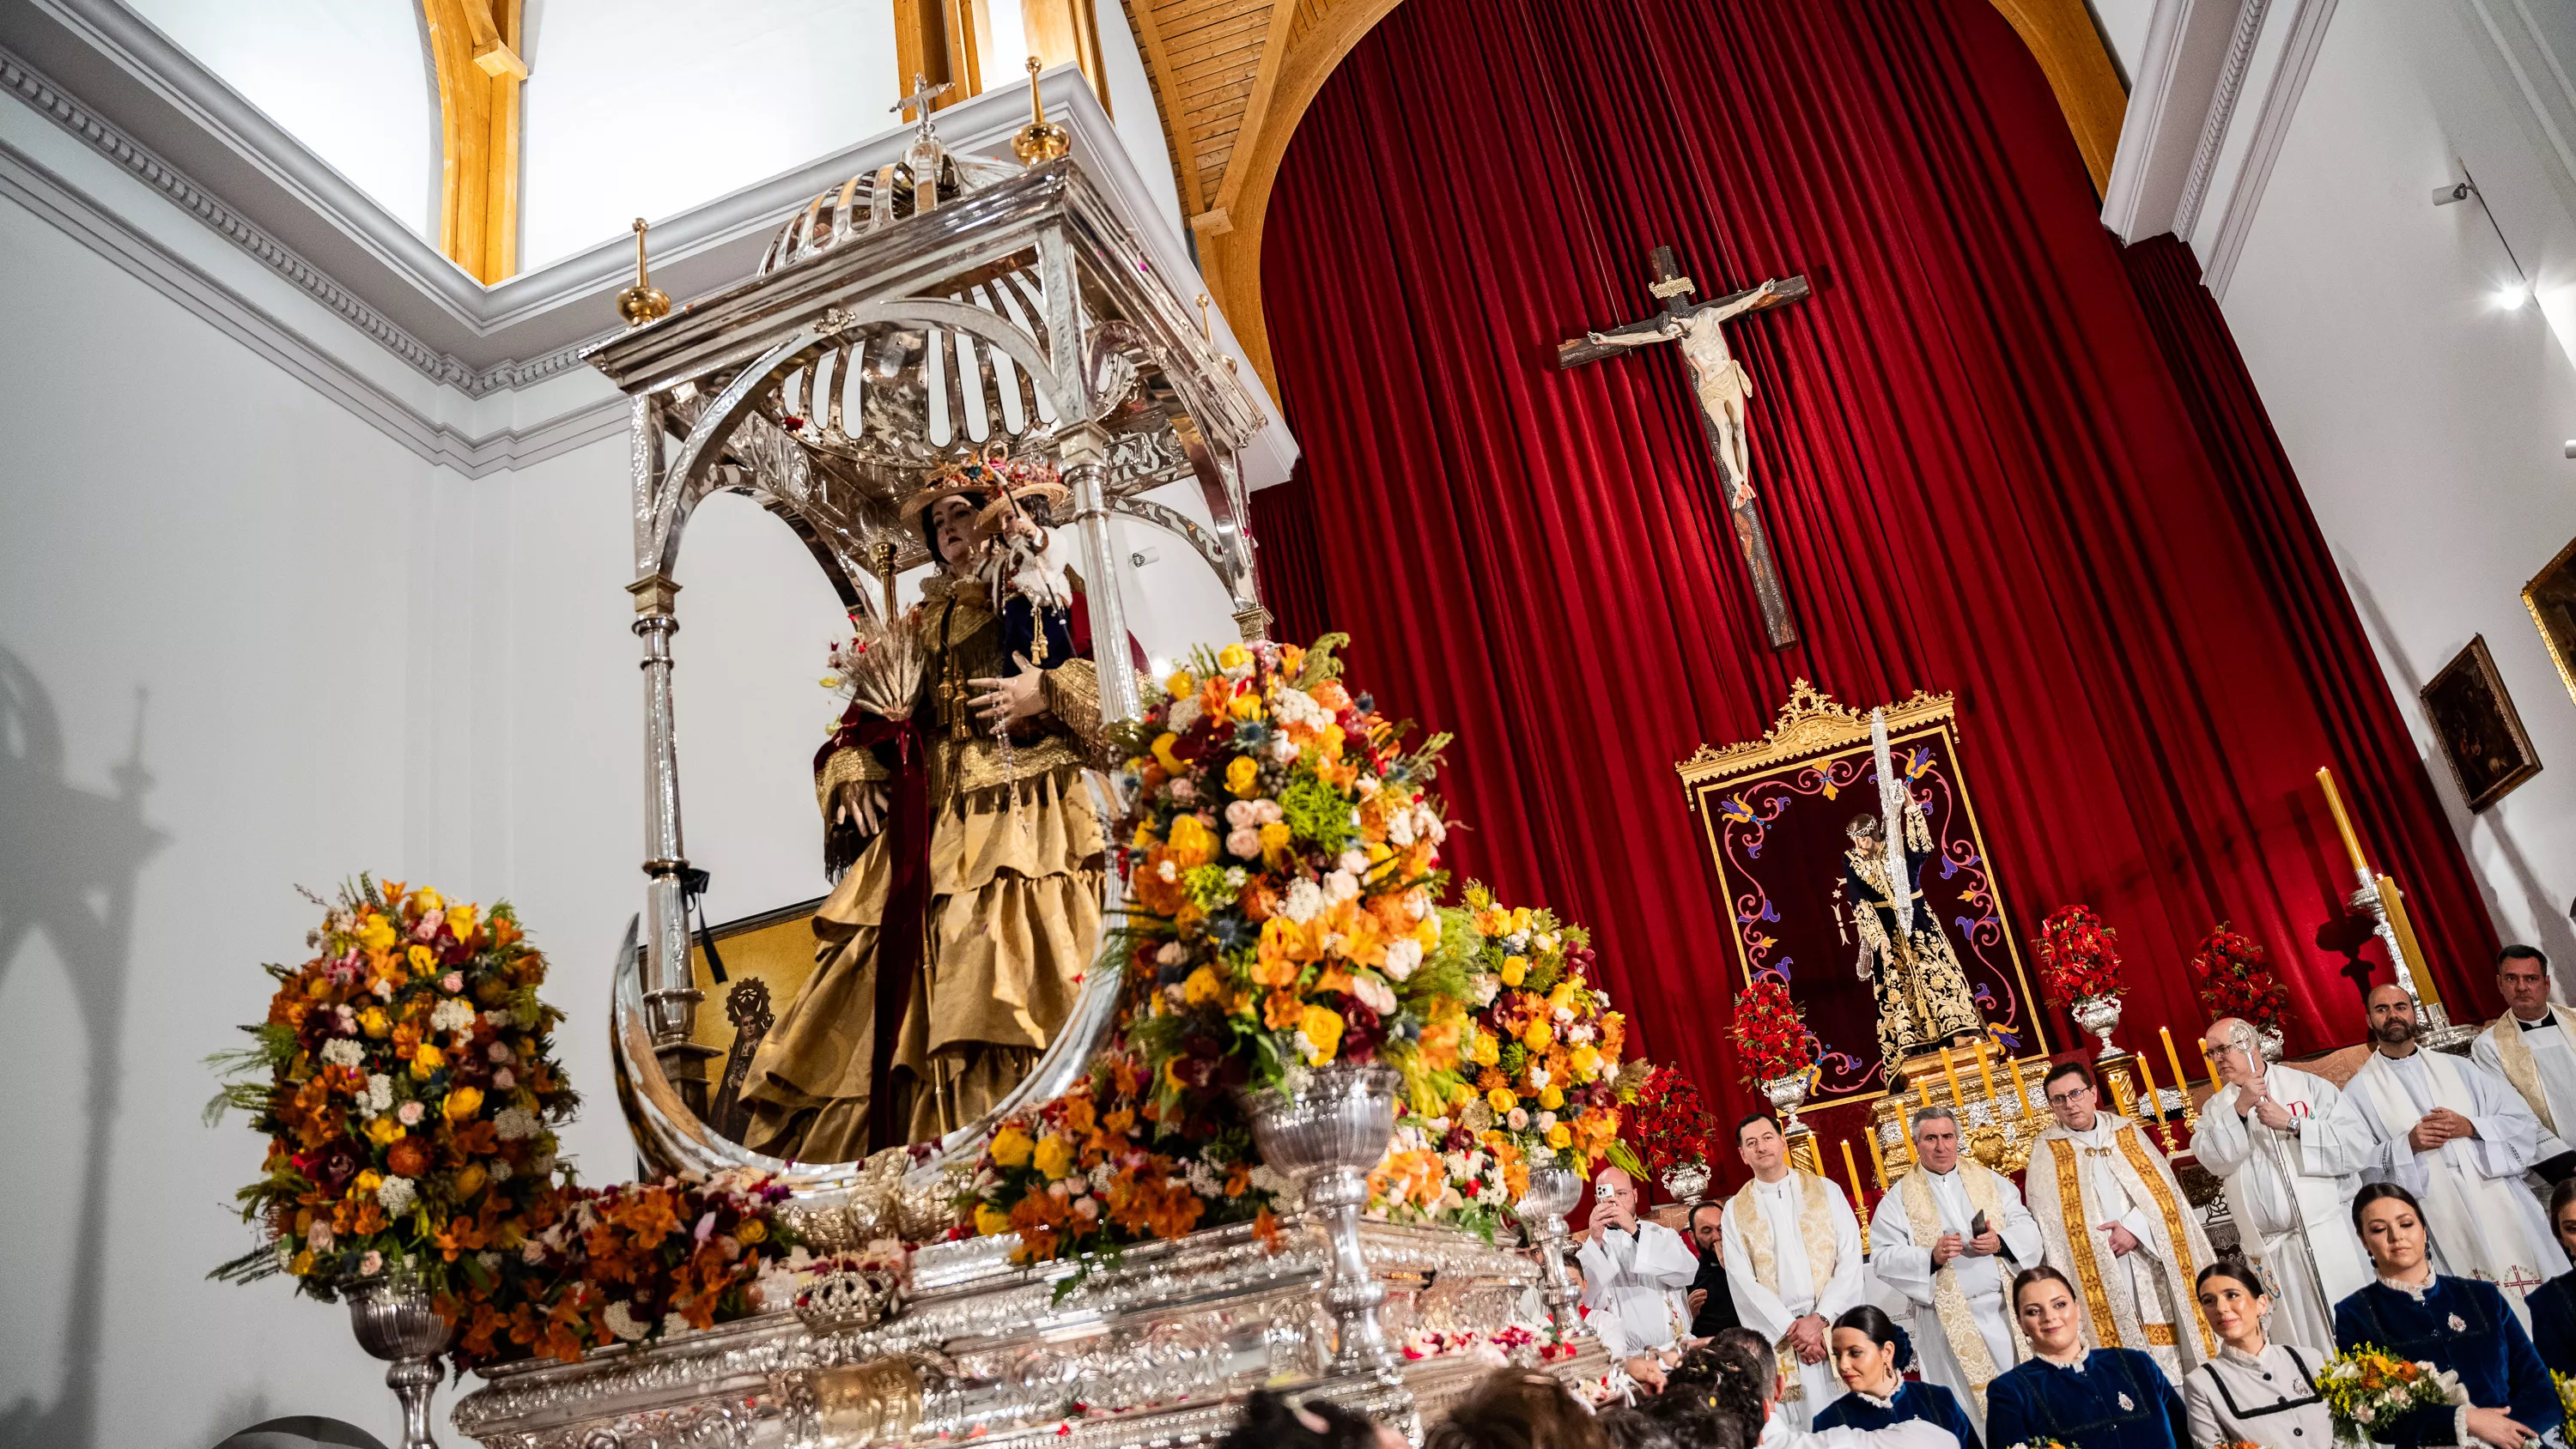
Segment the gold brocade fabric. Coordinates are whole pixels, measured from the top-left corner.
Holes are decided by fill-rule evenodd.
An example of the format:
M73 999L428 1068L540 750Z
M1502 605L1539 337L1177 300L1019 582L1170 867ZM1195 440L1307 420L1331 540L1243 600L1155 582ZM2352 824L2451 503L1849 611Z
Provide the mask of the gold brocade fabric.
M1944 1335L1981 1408L1990 1382L2008 1366L1997 1364L1959 1284L1955 1267L1945 1265L1934 1272L1933 1310ZM1919 1169L1898 1180L1896 1187L1906 1212L1910 1236L1918 1246L1931 1246L1943 1233L1938 1206L1928 1178ZM1956 1168L1972 1207L1986 1214L1990 1223L2001 1223L2005 1217L1997 1184L2004 1180L1964 1156ZM2013 1341L2016 1362L2028 1355L2028 1348L2007 1288L2003 1316Z
M1866 857L1851 851L1844 859L1857 888L1853 918L1865 948L1879 963L1871 978L1878 1011L1878 1034L1884 1058L1892 1071L1911 1054L1950 1043L1958 1034L1983 1035L1984 1024L1953 946L1921 892L1916 891L1911 933L1897 933L1884 856Z
M1821 1294L1834 1277L1837 1257L1831 1206L1841 1189L1815 1174L1793 1168L1792 1175L1800 1190L1799 1232L1814 1289ZM1754 1183L1748 1182L1730 1202L1736 1232L1741 1233L1756 1282L1776 1296L1780 1291L1777 1257L1771 1226L1756 1197ZM1805 1394L1795 1347L1784 1338L1777 1348L1777 1367L1784 1384L1782 1402L1798 1401Z

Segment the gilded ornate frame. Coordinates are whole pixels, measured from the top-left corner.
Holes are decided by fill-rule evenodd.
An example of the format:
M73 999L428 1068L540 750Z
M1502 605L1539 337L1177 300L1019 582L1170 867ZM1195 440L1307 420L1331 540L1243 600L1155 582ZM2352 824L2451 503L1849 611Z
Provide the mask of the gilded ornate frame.
M2541 770L2542 765L2481 632L2473 638L2419 689L2419 699L2437 748L2471 813L2484 811ZM2495 720L2515 754L2516 764L2481 790L2472 790L2458 754L2435 712L2435 694L2449 688L2464 675L2472 677L2493 703Z
M2571 698L2576 698L2576 541L2571 541L2525 584L2521 592L2522 599ZM2552 612L2564 611L2563 617L2553 623Z
M1795 680L1771 730L1761 739L1717 748L1706 744L1675 766L1713 864L1720 907L1735 896L1711 796L1746 778L1773 774L1784 766L1827 759L1869 744L1870 713L1847 708L1802 678ZM1964 811L1968 836L1982 862L2015 986L2027 1005L2029 1044L2014 1060L2024 1062L2049 1060L2048 1017L2032 984L1966 777L1954 694L1917 691L1908 700L1885 707L1885 717L1891 740L1937 732L1944 740L1958 773L1953 783ZM1739 988L1752 981L1752 965L1743 932L1730 928L1727 933ZM1829 1111L1870 1103L1887 1094L1882 1090L1842 1095L1807 1111Z

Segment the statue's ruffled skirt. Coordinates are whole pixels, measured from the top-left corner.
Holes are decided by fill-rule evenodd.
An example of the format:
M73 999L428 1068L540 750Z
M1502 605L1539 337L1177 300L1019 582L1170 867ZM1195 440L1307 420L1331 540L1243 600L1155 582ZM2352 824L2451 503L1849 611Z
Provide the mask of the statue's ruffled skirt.
M905 1013L893 1060L893 1089L916 1142L978 1117L1017 1084L1069 1016L1100 936L1104 845L1099 822L1078 768L1067 767L1019 786L1016 811L1005 788L947 799L932 823L925 977ZM760 1046L742 1096L750 1110L746 1147L807 1162L852 1161L867 1155L878 945L887 929L921 929L918 922L888 922L883 914L895 863L889 836L878 836L815 915L819 965ZM938 1093L923 1089L935 1075L945 1086Z

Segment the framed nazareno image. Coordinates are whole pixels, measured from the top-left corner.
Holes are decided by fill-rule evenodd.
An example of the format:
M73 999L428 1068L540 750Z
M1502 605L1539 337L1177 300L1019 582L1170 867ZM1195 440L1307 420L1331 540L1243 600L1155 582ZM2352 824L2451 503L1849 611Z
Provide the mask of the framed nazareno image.
M2501 679L2483 635L2477 635L2421 689L2420 695L2439 747L2471 811L2482 811L2543 768Z

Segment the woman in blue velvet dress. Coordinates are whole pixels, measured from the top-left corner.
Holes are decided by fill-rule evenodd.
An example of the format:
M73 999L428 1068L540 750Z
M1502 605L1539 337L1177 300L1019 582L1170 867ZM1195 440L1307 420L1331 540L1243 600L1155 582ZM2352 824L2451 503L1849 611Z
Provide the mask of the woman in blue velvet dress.
M2526 1331L2493 1283L2437 1275L2427 1257L2427 1229L2413 1193L2394 1183L2365 1185L2353 1203L2354 1224L2380 1280L2343 1299L2336 1309L2335 1337L2345 1351L2364 1343L2456 1374L2470 1401L2465 1407L2430 1406L2406 1415L2382 1440L2409 1449L2419 1446L2484 1444L2516 1449L2561 1423L2561 1409L2547 1370Z
M1987 1442L1999 1449L2010 1449L2029 1440L2056 1440L2079 1449L2188 1449L2186 1410L2175 1388L2148 1353L2126 1348L2086 1348L2082 1338L2082 1316L2067 1278L2053 1266L2041 1265L2023 1271L2013 1279L2012 1305L2035 1356L1994 1378L1987 1390Z
M2527 1294L2524 1303L2531 1316L2531 1337L2545 1365L2555 1373L2576 1374L2576 1270L2556 1278ZM2576 1259L2576 1176L2557 1184L2549 1205L2550 1224L2559 1243Z
M1841 1426L1870 1432L1909 1420L1922 1420L1953 1434L1962 1449L1984 1449L1975 1428L1948 1387L1926 1382L1908 1382L1901 1376L1912 1360L1911 1340L1881 1309L1865 1303L1842 1314L1834 1323L1828 1340L1835 1366L1847 1392L1817 1412L1812 1423L1818 1432Z

